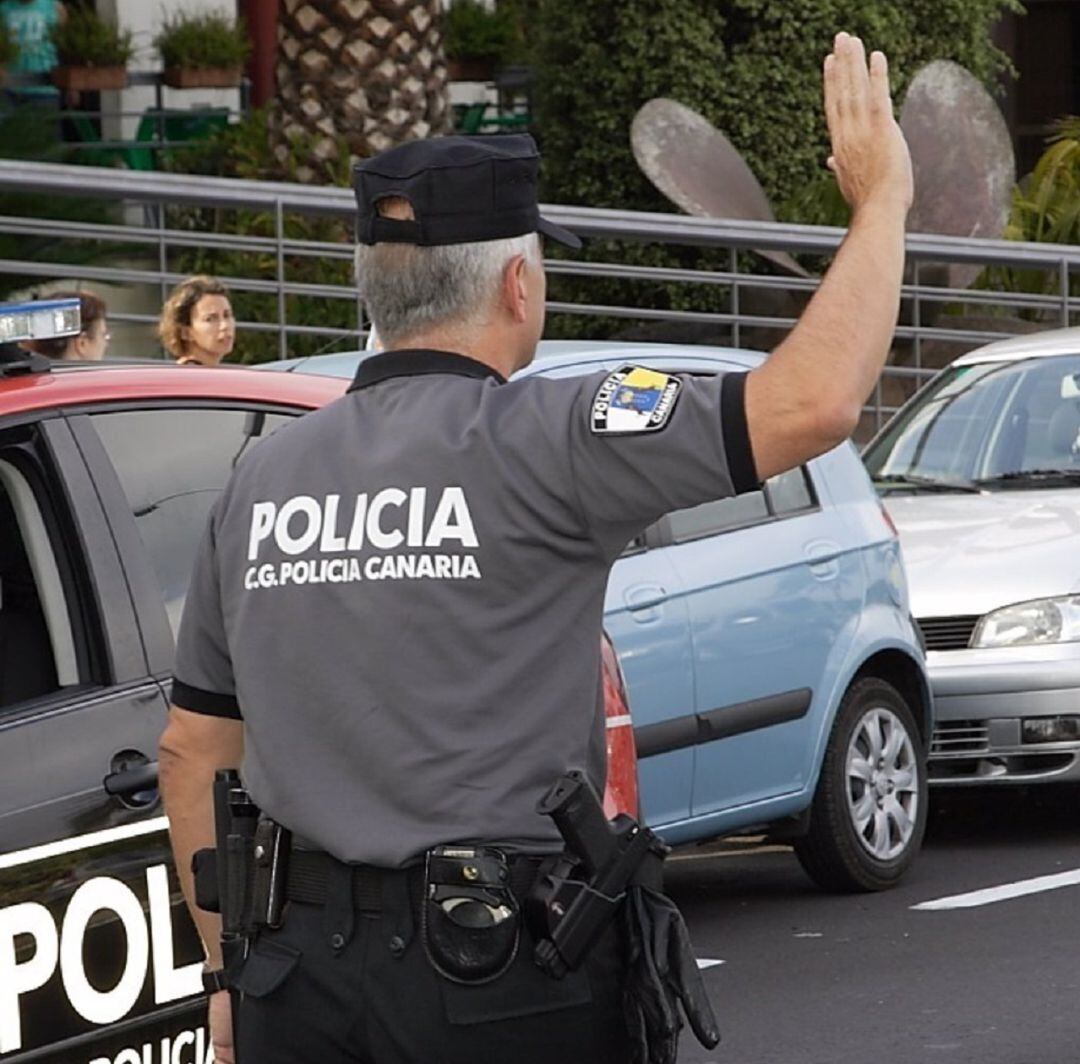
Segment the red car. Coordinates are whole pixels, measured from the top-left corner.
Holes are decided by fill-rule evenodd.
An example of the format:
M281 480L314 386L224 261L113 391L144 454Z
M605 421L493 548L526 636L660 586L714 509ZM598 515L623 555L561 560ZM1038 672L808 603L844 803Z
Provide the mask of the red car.
M100 1064L161 1060L204 1063L208 1056L199 977L201 951L179 894L156 784L155 751L167 710L174 635L205 516L238 458L284 422L343 394L345 381L303 375L159 365L58 365L46 371L0 362L0 1041L3 1062L34 1059ZM638 812L635 755L630 715L614 652L606 640L603 651L609 763L606 811Z

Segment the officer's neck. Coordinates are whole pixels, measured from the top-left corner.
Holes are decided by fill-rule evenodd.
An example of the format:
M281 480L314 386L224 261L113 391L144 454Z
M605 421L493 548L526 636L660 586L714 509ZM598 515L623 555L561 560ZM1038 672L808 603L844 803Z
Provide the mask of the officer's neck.
M531 362L536 345L530 345L519 331L505 329L493 324L488 324L468 331L455 329L435 329L426 331L394 345L399 348L438 350L459 354L492 368L504 378L508 378L517 370Z

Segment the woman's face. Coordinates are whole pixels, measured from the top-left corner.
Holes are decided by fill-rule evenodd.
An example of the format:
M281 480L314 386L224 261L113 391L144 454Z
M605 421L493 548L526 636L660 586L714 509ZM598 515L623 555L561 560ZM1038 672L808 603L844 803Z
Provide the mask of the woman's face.
M93 322L69 343L65 357L72 360L91 361L98 361L104 357L111 338L106 320L102 318Z
M205 364L216 365L232 351L235 340L235 322L231 306L227 297L220 295L203 295L193 307L190 326L185 326L182 333L186 345L185 356Z

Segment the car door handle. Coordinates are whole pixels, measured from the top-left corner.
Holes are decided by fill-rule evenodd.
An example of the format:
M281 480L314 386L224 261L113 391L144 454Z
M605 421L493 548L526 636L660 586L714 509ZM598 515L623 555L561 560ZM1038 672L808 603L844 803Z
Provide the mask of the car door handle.
M124 797L141 792L156 789L158 785L158 761L154 761L143 764L134 765L112 773L103 779L103 787L108 795Z
M811 566L821 565L835 561L843 552L839 544L826 540L816 540L808 543L804 546L804 556Z
M668 599L668 593L665 588L657 584L638 584L627 589L624 594L624 600L629 610L635 611L648 609L660 605Z

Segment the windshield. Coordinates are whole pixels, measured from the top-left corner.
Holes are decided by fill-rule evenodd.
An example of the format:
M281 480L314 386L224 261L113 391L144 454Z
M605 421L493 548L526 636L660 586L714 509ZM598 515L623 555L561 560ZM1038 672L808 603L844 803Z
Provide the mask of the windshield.
M945 485L961 490L990 487L1029 487L1039 482L1052 486L1055 480L1080 483L1080 354L954 367L933 380L895 418L864 455L866 466L879 487L938 490Z

